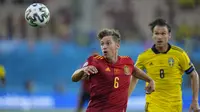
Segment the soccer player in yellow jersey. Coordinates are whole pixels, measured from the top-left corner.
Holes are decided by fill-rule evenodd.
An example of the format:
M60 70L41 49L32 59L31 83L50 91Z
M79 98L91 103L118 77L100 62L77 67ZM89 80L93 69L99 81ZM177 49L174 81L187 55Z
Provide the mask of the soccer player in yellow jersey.
M0 65L0 79L2 84L5 85L5 71L4 66Z
M190 112L195 111L193 112L198 112L199 106L198 102L199 80L198 74L195 69L188 56L186 52L180 48L176 46L169 44L168 42L171 37L171 29L169 25L167 24L165 20L161 19L156 19L156 20L152 22L149 26L151 27L152 32L152 36L154 43L153 47L148 49L144 52L139 55L136 64L137 67L146 71L149 76L155 81L155 92L154 92L150 94L146 94L146 102L145 111L148 112L182 112L182 92L181 88L182 82L182 75L185 73L190 75L191 79L191 83L193 95L191 104L190 108ZM129 89L130 93L133 90L136 84L137 83L136 78L133 78L131 83L132 83Z

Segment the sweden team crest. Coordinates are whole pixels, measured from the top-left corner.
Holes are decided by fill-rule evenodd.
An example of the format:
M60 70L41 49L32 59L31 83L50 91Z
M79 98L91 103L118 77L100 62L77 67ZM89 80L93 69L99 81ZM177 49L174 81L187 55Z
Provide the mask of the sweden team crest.
M128 66L126 64L124 67L124 72L126 75L130 75L130 70Z
M172 67L174 64L174 59L173 58L169 58L168 61L169 66Z

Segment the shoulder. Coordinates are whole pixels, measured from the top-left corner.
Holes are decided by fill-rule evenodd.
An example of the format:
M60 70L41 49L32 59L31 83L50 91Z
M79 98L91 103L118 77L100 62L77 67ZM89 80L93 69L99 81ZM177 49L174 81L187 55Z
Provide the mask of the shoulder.
M83 67L90 65L94 65L99 63L99 61L104 59L104 57L99 55L95 55L97 54L93 55L92 55L88 57L86 62L84 63Z
M88 61L96 61L104 59L104 57L100 55L96 54L95 55L91 55L88 59Z
M138 55L146 55L150 53L152 53L152 52L151 48L149 48L147 49Z
M181 48L177 46L172 45L171 47L171 51L174 55L175 53L177 57L181 58L188 57L188 54Z
M177 46L173 45L172 44L171 49L178 52L182 53L186 52L181 48Z
M132 64L133 62L132 58L128 56L120 56L122 64L123 63L125 63Z
M97 60L101 60L105 58L104 57L100 55L93 55L92 57Z
M138 58L144 58L149 56L149 54L153 54L153 50L152 52L151 48L148 49L144 51L138 55Z
M119 57L123 60L132 60L131 57L127 56L121 56Z
M120 56L121 59L130 59L130 57L128 56Z

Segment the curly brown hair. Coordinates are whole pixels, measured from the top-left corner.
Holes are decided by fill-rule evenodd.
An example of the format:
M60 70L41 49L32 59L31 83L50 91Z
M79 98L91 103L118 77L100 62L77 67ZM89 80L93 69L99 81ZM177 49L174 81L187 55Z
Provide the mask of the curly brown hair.
M109 29L108 28L101 30L98 34L98 38L100 41L103 37L108 36L112 36L114 41L118 43L120 43L121 39L121 36L118 30L113 29Z

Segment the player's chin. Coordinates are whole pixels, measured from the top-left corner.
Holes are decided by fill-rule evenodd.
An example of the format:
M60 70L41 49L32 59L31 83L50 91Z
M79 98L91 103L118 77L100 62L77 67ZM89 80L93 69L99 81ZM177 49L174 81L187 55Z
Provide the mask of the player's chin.
M163 47L164 46L163 43L156 43L156 46L159 47Z
M108 57L108 53L103 53L104 58L105 57Z
M108 56L106 55L104 55L104 58L108 59Z

